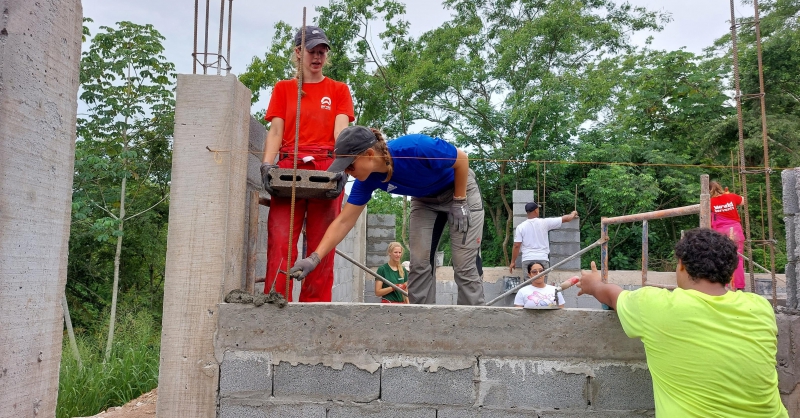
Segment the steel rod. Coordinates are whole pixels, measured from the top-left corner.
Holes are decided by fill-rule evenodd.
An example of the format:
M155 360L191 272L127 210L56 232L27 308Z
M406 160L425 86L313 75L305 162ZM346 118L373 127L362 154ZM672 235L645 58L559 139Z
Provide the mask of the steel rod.
M386 284L393 288L394 290L398 291L407 297L408 293L387 279L381 276L364 265L337 249L335 251L336 253L352 263L374 277L381 280ZM399 267L402 268L402 266Z
M590 245L557 263L540 273L530 278L519 285L509 290L486 303L487 306L492 305L511 293L515 292L530 283L537 278L547 274L556 268L577 257L598 246L602 245L605 241L601 238Z
M223 36L224 22L225 0L220 0L221 4L220 13L219 32L218 41L217 64L217 75L221 75L222 55Z
M642 230L642 286L647 286L647 278L649 258L649 230L648 219L643 221Z
M206 7L205 30L204 54L203 69L203 74L207 74L207 67L208 47L209 25L210 1L211 0L206 0Z
M197 61L197 36L198 22L199 4L199 0L195 0L194 26L193 47L193 51L192 55L193 59L193 74L197 73L196 69Z
M232 13L232 6L233 0L229 0L228 23L227 43L226 62L226 75L230 74L231 67L230 60L231 43Z
M757 55L761 114L762 134L764 167L765 171L765 181L766 195L771 198L771 187L768 138L765 97L765 90L763 69L762 48L760 29L760 25L759 4L758 0L753 0L754 9L755 28L757 51ZM773 306L777 306L777 295L776 286L777 282L775 274L775 253L773 235L772 205L770 200L767 205L768 219L769 246L772 286L772 302ZM752 260L751 263L755 264Z

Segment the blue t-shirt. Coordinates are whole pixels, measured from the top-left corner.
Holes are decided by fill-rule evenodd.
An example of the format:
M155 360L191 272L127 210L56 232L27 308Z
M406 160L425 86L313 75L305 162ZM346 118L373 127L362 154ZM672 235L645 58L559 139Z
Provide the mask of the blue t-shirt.
M347 202L354 205L361 206L365 204L370 200L373 191L380 189L391 193L416 197L431 196L452 186L454 182L454 171L453 167L457 158L457 148L444 140L420 134L413 134L400 137L387 143L388 149L393 161L393 173L389 182L384 182L387 173L372 173L364 182L356 179L349 195Z

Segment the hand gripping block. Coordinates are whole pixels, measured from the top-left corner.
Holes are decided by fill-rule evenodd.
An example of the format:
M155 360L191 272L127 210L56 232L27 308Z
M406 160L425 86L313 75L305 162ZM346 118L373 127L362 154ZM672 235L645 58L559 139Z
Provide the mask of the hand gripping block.
M335 191L337 187L337 181L333 179L336 173L326 171L297 169L296 173L295 196L298 199L332 199L325 194L329 191ZM294 169L274 168L270 172L271 176L270 185L274 190L276 195L283 198L291 198L293 173Z

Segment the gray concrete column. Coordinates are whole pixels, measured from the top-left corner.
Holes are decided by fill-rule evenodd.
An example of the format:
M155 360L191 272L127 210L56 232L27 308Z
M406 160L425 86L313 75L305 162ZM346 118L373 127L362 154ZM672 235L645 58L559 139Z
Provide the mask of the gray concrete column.
M66 280L76 129L76 117L82 23L82 8L79 0L54 0L46 2L23 0L0 0L0 141L0 406L0 417L55 416L62 342L63 320L61 304Z
M797 244L800 240L800 209L800 182L797 181L800 176L800 168L782 170L783 211L785 215L784 219L786 231L786 245L787 263L785 268L786 280L787 302L787 307L795 309L800 308L800 301L798 301L798 292L800 288L798 281L800 277L800 249Z
M215 417L220 359L214 357L213 337L217 327L217 308L226 293L242 286L244 278L246 195L251 92L233 76L178 75L168 238L167 246L159 385L157 412L159 417Z

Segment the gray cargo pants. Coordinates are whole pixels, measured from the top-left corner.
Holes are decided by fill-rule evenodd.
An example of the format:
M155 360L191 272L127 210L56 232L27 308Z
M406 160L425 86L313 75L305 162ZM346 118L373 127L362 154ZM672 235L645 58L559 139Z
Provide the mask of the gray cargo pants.
M419 198L412 198L409 224L410 268L408 286L409 302L413 304L436 304L435 264L434 259L443 230L448 223L448 216L453 196L453 188L434 196ZM475 177L474 172L470 169L467 184L467 201L470 208L470 222L468 232L459 232L450 224L450 234L454 277L458 290L457 304L462 305L484 305L484 298L480 249L484 219L484 212L480 193Z

